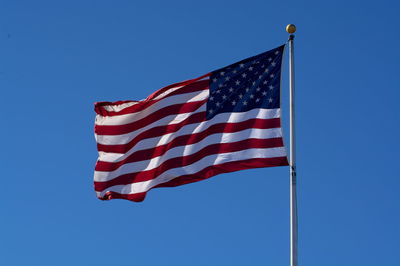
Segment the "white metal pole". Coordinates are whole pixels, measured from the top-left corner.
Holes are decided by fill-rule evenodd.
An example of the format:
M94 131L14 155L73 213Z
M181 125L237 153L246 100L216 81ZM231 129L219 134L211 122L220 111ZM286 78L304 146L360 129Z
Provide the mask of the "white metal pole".
M289 34L290 32L289 41L289 83L290 121L290 155L289 159L290 169L290 266L297 266L298 264L297 248L298 238L297 204L296 183L296 154L295 131L295 94L294 71L294 47L293 43L294 37L293 33L296 31L296 27L292 24L289 24L286 29Z

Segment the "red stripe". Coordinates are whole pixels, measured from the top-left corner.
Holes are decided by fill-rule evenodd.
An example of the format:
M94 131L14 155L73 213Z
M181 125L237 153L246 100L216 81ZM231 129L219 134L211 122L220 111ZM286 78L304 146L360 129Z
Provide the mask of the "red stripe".
M167 170L192 164L209 155L223 153L235 152L237 151L254 148L265 148L282 147L283 143L282 138L273 138L271 139L248 139L236 142L228 143L222 143L212 144L191 155L172 158L165 161L156 168L150 170L132 173L121 175L111 180L103 182L94 182L96 192L97 191L102 191L112 186L119 185L123 185L150 180L155 178Z
M106 102L99 102L95 103L95 112L100 115L105 116L116 116L125 114L134 113L145 109L163 99L167 98L171 96L176 95L198 91L208 89L209 84L209 80L203 80L199 81L195 80L190 82L183 82L171 85L159 90L148 97L142 101L128 101ZM115 111L109 111L104 108L104 106L109 106L120 105L126 103L134 103L134 102L138 103L128 107L127 107L117 112ZM168 94L161 98L156 100L151 100L159 95L170 89L176 87L180 86L185 86L178 89Z
M232 133L251 128L263 129L278 128L280 127L280 118L275 118L273 119L251 119L238 123L223 123L211 125L210 127L201 132L193 134L179 136L177 137L167 144L137 151L133 153L123 160L118 162L105 162L99 160L96 164L96 171L113 171L117 169L123 164L146 160L163 155L170 149L175 147L194 144L213 134L222 133Z
M114 153L125 153L133 147L140 141L147 138L152 138L175 132L179 130L183 127L187 125L195 123L199 123L205 120L206 112L199 112L191 115L186 119L176 124L153 127L139 134L128 143L124 144L116 145L106 145L97 143L97 147L98 151Z
M178 177L168 182L157 185L156 187L171 187L178 186L199 181L207 179L211 177L219 174L254 168L267 167L284 166L288 165L287 157L277 157L273 158L263 158L243 160L241 161L229 162L222 164L210 166L194 174L186 175ZM147 193L145 192L133 194L121 194L116 192L108 191L104 197L98 197L102 200L121 199L125 199L137 202L142 202L145 198Z
M156 111L141 119L131 123L122 125L95 125L95 133L99 135L119 135L129 133L133 131L137 130L157 121L167 116L172 115L177 115L181 113L190 113L195 111L203 105L207 100L206 98L205 100L180 104L170 105Z
M189 85L204 78L208 77L212 74L210 73L208 73L206 74L194 79L188 80L170 85L163 88L151 94L148 98L148 99L152 99L163 93L169 89L175 87L184 86ZM208 78L207 80L206 79L207 83L209 82Z

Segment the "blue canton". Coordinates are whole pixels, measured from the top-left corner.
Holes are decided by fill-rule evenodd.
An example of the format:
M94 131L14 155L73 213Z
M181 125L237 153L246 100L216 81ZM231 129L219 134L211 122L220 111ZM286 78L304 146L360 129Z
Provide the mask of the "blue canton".
M256 108L262 108L271 109L280 107L280 85L281 67L284 45L274 49L249 58L212 72L210 79L210 84L209 88L210 92L209 98L207 102L207 119L212 119L216 114L227 112L244 112Z

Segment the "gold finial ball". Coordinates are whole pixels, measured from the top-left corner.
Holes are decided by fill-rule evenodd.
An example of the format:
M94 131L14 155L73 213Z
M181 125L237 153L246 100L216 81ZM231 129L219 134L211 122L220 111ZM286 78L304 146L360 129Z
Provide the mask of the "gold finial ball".
M296 32L296 26L293 24L288 24L286 27L286 31L290 34L292 34Z

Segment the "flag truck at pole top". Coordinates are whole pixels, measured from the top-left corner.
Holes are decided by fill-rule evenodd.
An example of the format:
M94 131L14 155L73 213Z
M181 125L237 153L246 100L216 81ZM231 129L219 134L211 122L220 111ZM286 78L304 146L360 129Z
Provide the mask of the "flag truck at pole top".
M286 26L286 31L290 34L288 42L289 46L289 94L290 116L290 155L289 159L290 169L290 266L298 266L297 245L298 241L297 234L298 230L297 211L297 205L296 182L296 160L295 127L295 95L294 72L294 46L293 42L294 38L294 34L296 30L296 26L294 24L290 24Z

